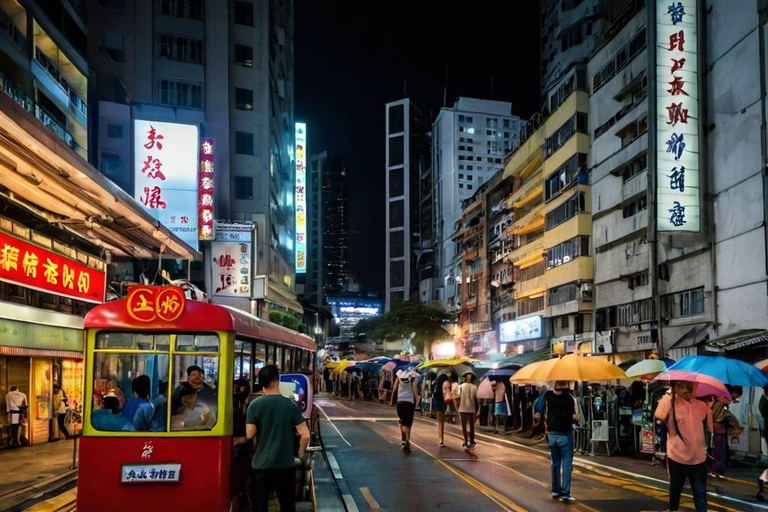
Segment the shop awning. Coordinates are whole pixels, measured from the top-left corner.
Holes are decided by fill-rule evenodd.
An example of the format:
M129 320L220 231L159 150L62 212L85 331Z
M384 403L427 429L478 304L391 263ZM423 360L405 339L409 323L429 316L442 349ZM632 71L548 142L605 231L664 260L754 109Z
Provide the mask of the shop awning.
M173 234L169 229L154 218L133 198L85 161L26 111L6 96L0 96L0 195L43 219L117 256L153 259L159 256L176 259L201 259L202 255Z
M707 347L716 351L726 351L735 350L759 344L768 342L768 331L760 329L748 329L734 332L734 333L717 338L707 342Z
M267 300L303 316L304 309L294 296L291 296L290 292L284 290L270 281L268 293Z
M707 324L695 326L665 350L688 348L697 346L704 342L708 339L708 329L710 324L708 322Z
M550 358L550 347L520 354L513 355L500 360L494 363L493 366L499 368L512 364L517 364L524 366L530 363L546 360Z

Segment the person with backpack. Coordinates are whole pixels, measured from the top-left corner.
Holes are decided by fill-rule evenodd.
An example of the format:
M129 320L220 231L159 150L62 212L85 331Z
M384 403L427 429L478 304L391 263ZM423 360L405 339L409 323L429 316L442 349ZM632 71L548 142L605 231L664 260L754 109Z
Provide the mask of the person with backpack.
M544 412L546 416L547 435L551 458L551 494L553 499L559 499L565 503L575 501L570 490L573 458L573 442L572 425L581 421L575 398L570 392L570 386L568 381L557 381L554 387L554 391L546 391L542 396L543 410L537 410L534 415L534 425L539 425Z
M707 458L707 449L705 439L705 427L709 432L713 432L713 423L712 410L703 402L693 398L694 383L684 381L674 381L671 388L659 402L655 414L656 418L666 423L668 431L667 446L668 472L670 477L669 510L673 512L679 510L681 492L686 479L688 479L693 493L693 500L697 512L703 512L707 510L706 486L708 473L706 462Z

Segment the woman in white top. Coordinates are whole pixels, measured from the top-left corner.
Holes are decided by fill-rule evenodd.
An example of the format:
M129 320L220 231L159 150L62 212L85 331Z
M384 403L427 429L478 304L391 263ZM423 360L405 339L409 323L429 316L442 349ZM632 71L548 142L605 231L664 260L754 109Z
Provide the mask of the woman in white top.
M475 423L477 408L476 409L477 395L477 387L474 383L476 376L472 373L468 372L464 374L465 381L459 387L459 403L458 410L460 414L464 443L461 445L469 450L475 449Z

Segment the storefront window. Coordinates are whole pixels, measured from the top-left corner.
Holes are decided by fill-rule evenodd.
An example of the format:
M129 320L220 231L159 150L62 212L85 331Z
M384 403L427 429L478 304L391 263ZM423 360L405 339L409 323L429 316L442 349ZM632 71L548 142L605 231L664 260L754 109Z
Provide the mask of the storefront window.
M281 347L276 347L275 363L274 364L282 371L283 367L282 364L283 352L283 348Z
M35 397L35 418L38 420L52 419L52 365L49 361L36 360L34 363L34 373L35 377L34 381Z

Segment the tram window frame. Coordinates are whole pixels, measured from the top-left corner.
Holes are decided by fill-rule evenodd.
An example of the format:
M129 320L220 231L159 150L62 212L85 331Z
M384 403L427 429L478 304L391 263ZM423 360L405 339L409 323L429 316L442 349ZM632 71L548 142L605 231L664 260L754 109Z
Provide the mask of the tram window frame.
M148 433L155 435L173 435L180 432L191 431L203 432L213 430L220 423L219 392L222 380L222 338L215 332L139 332L127 330L103 330L96 334L93 351L94 361L93 368L88 376L93 387L88 421L93 429L98 432L118 432L122 431ZM132 382L135 377L148 374L148 367L164 370L158 372L158 379L150 378L154 385L150 393L150 401L166 395L164 430L138 430L134 428L108 429L98 428L93 422L95 411L102 409L101 403L111 390L119 389L125 399L132 397ZM213 423L206 428L184 429L173 429L173 419L172 401L173 393L181 382L186 382L186 370L190 364L184 364L181 373L177 372L181 360L189 358L197 359L213 358L215 362L215 376L208 375L204 382L213 382L215 410ZM115 376L101 377L99 371L102 359L107 359L108 374L114 373L114 358L122 359L126 356L134 360L123 376ZM203 337L216 337L216 350L184 350L189 347L207 347L194 341L193 345L179 345L179 338L188 335ZM127 335L130 339L130 343L123 343L122 347L109 346L103 342L104 336L115 336L119 339ZM138 369L142 366L136 358L164 357L167 361L150 365L145 362L143 370ZM152 342L148 347L145 340L148 336L152 336ZM96 376L105 381L102 385L97 385ZM137 338L143 340L143 345L136 342ZM163 394L163 383L166 388ZM203 367L211 365L203 363Z

